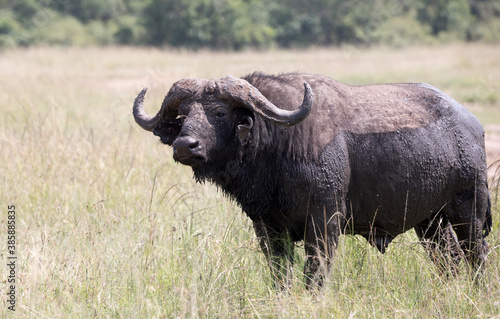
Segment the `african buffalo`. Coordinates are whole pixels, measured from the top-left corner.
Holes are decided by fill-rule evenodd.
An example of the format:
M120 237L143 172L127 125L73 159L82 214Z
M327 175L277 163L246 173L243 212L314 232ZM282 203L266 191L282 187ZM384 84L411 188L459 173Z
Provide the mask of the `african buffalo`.
M134 119L144 129L153 132L165 144L173 146L174 161L191 166L197 182L209 181L215 184L239 204L252 221L261 246L275 275L280 278L293 258L294 242L304 240L306 254L305 273L308 286L316 282L320 285L327 271L340 234L358 234L364 237L382 253L394 237L413 228L436 265L454 270L460 260L465 258L475 270L485 261L488 249L485 239L492 227L491 207L487 182L483 128L476 118L457 102L428 84L390 84L350 86L320 75L292 73L273 76L255 73L242 78L226 77L214 80L186 79L175 82L166 96L158 113L152 117L144 113L143 104L146 88L138 94L133 107Z

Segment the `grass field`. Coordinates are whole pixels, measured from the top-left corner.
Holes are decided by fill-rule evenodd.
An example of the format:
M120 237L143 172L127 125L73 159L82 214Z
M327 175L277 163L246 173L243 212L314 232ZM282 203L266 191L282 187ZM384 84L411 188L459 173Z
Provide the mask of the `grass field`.
M311 294L304 289L302 278L303 257L300 243L296 255L297 263L289 292L273 291L266 262L258 247L250 222L236 205L224 198L212 185L195 185L190 169L173 163L170 149L132 122L131 107L136 94L145 86L150 88L146 103L149 113L157 112L164 95L175 80L190 77L216 78L229 74L240 76L257 70L273 73L293 71L320 73L351 84L382 82L427 82L439 88L461 102L479 118L487 130L489 163L500 157L500 45L450 45L442 47L419 47L394 50L386 48L361 49L355 48L231 53L187 52L126 48L91 49L39 48L0 52L0 191L1 215L0 318L216 318L220 317L293 318L500 318L500 201L494 200L494 228L488 239L491 249L484 284L475 286L464 271L456 278L441 277L420 246L413 230L396 238L383 256L362 238L342 236L330 277L321 293ZM16 312L9 311L7 229L8 205L16 205ZM492 168L492 195L496 200L498 177Z

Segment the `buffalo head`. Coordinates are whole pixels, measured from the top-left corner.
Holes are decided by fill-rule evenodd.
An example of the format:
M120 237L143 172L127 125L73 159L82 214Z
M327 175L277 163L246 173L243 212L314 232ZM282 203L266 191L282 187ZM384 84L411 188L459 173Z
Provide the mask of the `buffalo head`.
M314 97L311 87L304 82L305 92L303 102L296 110L291 111L278 108L265 97L260 91L245 80L228 76L221 79L214 80L192 79L180 80L173 85L165 98L158 113L154 116L148 116L143 109L143 102L147 88L141 91L134 102L133 113L136 122L144 129L152 132L159 137L163 143L173 146L173 156L176 161L194 168L204 163L215 161L222 146L226 148L237 147L237 143L243 144L249 139L256 115L266 120L282 126L291 126L297 124L308 116L312 108Z

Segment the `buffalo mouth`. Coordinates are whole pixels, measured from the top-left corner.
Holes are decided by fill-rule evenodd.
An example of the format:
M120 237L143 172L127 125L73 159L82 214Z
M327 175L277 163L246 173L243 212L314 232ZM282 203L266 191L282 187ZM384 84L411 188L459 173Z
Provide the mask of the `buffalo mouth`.
M174 159L175 161L188 166L195 167L199 166L207 161L206 157L200 155L188 156L176 156L174 153Z

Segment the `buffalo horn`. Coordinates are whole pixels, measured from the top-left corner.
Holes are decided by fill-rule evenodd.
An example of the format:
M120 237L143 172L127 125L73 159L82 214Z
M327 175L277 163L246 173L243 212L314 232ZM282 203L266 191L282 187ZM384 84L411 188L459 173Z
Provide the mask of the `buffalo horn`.
M148 131L152 131L159 121L161 117L160 112L153 117L147 115L144 109L143 105L144 99L147 89L148 88L144 88L138 95L134 101L133 112L134 118L137 124L144 129Z
M312 90L308 83L304 82L304 86L305 90L302 105L295 110L291 111L278 108L265 97L260 91L245 80L230 76L226 76L220 80L218 84L221 98L233 100L240 103L250 110L268 120L284 126L291 126L296 124L305 119L311 111L314 99L314 95Z
M134 118L138 125L148 131L152 131L157 124L163 119L174 119L177 117L179 104L185 99L195 94L204 86L207 81L200 79L187 79L176 82L165 97L161 107L158 113L152 117L146 114L143 107L143 103L147 88L143 89L138 95L135 100L133 108L133 112Z

